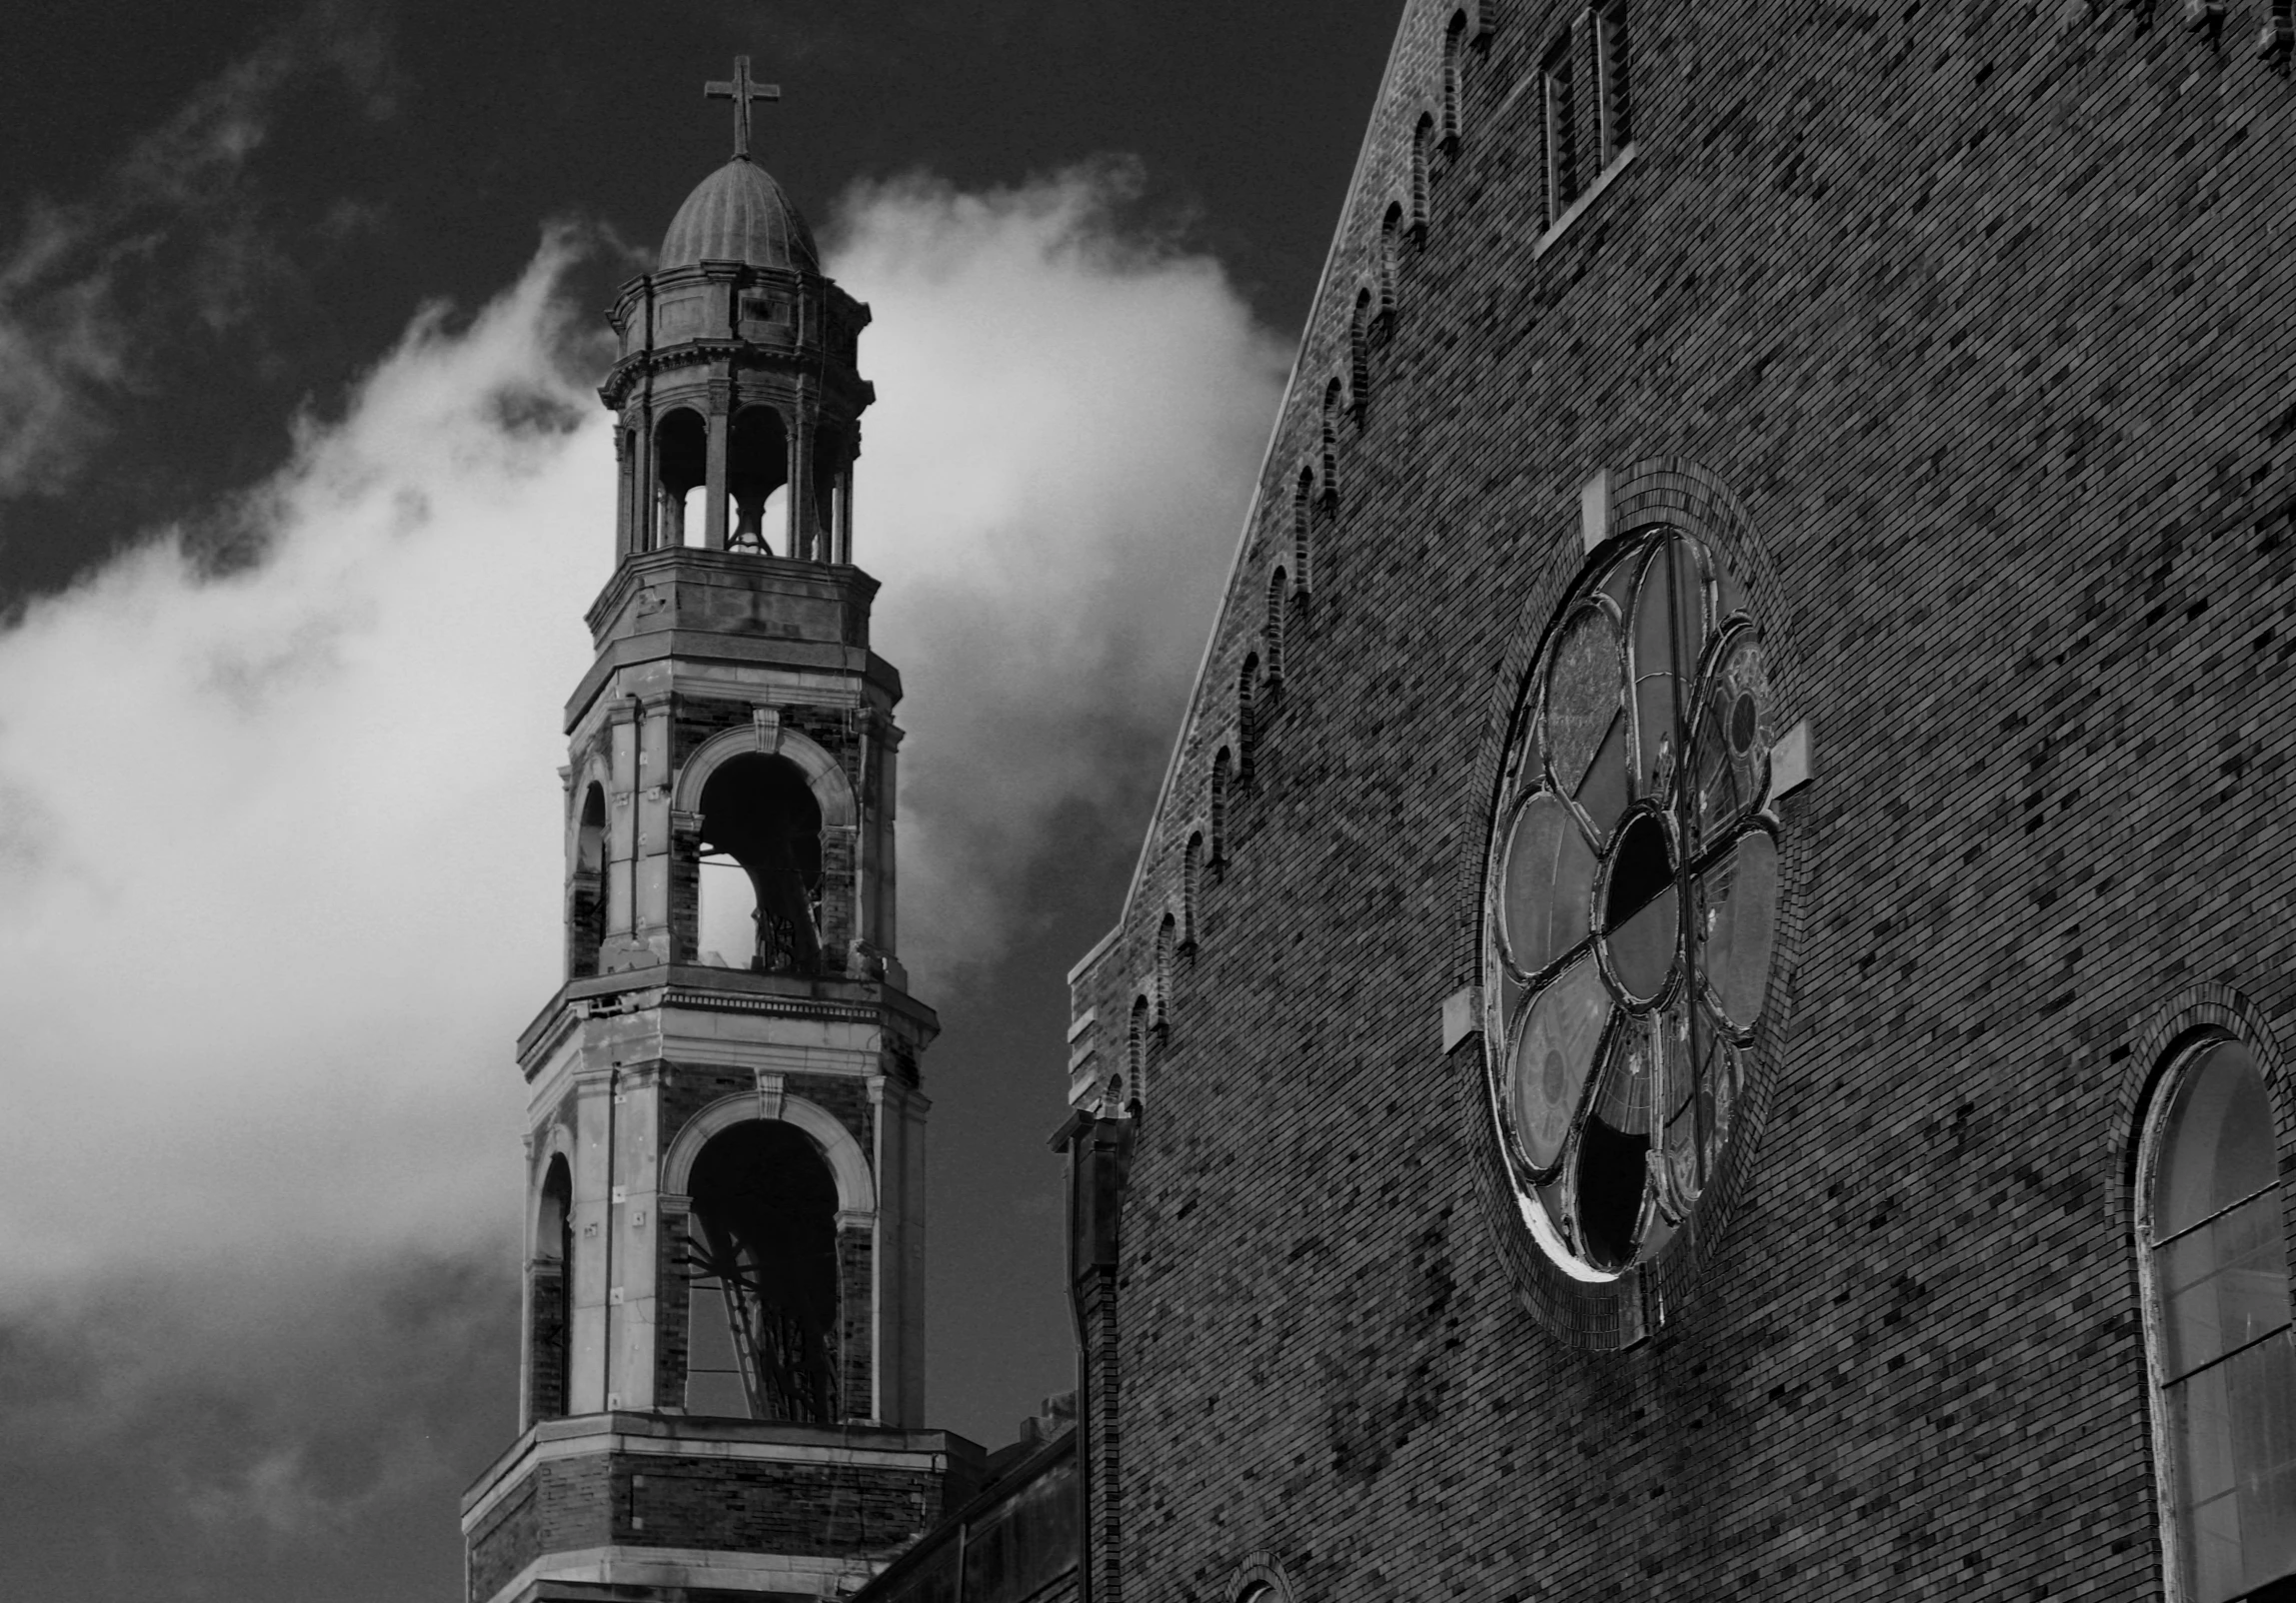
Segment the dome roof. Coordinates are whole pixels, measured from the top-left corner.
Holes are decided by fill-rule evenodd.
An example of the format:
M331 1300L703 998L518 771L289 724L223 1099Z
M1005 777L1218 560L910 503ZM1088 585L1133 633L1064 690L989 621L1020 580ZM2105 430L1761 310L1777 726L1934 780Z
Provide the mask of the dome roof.
M657 271L709 261L738 261L757 266L819 271L818 252L808 226L779 184L760 165L738 155L699 184L679 210L664 238Z

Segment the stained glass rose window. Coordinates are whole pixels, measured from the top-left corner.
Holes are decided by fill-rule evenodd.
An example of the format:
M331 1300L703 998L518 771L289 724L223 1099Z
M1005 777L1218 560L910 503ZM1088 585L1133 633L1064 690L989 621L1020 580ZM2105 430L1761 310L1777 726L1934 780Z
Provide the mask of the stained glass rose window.
M1761 638L1734 580L1703 544L1675 529L1653 529L1625 539L1566 599L1530 676L1504 761L1484 879L1484 1056L1491 1112L1520 1215L1547 1255L1577 1279L1607 1280L1660 1251L1712 1179L1732 1137L1767 985L1778 905L1777 823L1766 807L1772 708Z

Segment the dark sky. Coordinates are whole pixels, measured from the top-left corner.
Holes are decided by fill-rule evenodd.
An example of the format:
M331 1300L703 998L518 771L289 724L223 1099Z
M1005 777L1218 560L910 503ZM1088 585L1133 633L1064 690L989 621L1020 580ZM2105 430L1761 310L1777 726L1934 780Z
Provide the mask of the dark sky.
M655 242L684 194L727 153L729 112L700 93L742 51L786 98L759 111L759 154L818 222L852 183L928 171L967 191L1006 186L1091 158L1134 157L1144 182L1129 225L1218 259L1263 324L1288 340L1305 312L1396 16L1393 0L1250 5L1104 0L779 4L267 4L206 0L201 5L44 7L13 18L0 83L0 609L58 590L160 525L185 526L223 570L233 564L238 499L289 459L300 420L330 420L426 302L472 310L519 277L547 223L571 222L608 241L575 270L584 303L599 307ZM460 1585L455 1497L513 1431L515 1280L456 1261L406 1267L381 1296L388 1318L322 1341L335 1314L319 1289L297 1339L247 1338L246 1380L191 1372L181 1386L105 1400L106 1329L167 1324L180 1304L164 1285L90 1284L66 1317L24 1315L0 1285L0 1598L447 1599ZM932 1053L931 1393L936 1421L997 1445L1044 1393L1071 1385L1059 1276L1058 1170L1043 1141L1062 1115L1066 969L1113 920L1162 761L1149 750L1101 802L1062 807L1008 892L1027 910L999 961L960 994L934 994L946 1031ZM260 1486L279 1411L338 1394L348 1401L303 1432L299 1474L349 1486L373 1477L372 1418L391 1409L442 1451L444 1469L349 1500L357 1517L221 1514L211 1477ZM90 1184L135 1187L138 1154L125 1150ZM450 1349L470 1354L452 1374L406 1355ZM74 1430L77 1407L130 1411ZM261 931L225 931L241 941L260 972Z
M140 316L131 367L103 396L111 449L0 508L0 600L51 586L152 519L249 482L282 459L296 408L327 409L349 376L377 359L422 300L475 304L515 276L545 219L592 219L650 251L682 196L729 148L729 110L699 92L743 51L786 98L759 111L759 155L817 220L852 181L929 170L967 189L1004 184L1110 152L1142 161L1147 217L1216 255L1269 326L1288 336L1303 318L1395 19L1392 0L1241 6L1200 0L766 4L275 4L206 0L201 5L42 8L0 54L0 215L20 227L44 209L108 208L100 261L56 264L14 293L36 307L96 267L124 282ZM203 184L198 173L168 173L170 141L196 92L283 40L295 40L264 149L204 196L195 229L165 186ZM603 307L623 269L601 259L587 288ZM123 187L122 169L155 169Z

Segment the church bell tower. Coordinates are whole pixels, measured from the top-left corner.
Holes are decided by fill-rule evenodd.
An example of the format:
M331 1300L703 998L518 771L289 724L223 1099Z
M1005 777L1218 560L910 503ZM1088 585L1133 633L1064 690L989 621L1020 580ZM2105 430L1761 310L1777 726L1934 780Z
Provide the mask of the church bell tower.
M618 420L615 569L588 616L597 656L567 705L565 982L518 1042L529 1092L521 1436L465 1496L470 1603L750 1595L829 1597L854 1589L975 1487L981 1454L962 1438L923 1429L923 1054L938 1021L907 989L896 938L894 833L900 676L869 645L875 580L854 565L853 473L872 390L856 368L868 310L825 277L806 221L748 150L751 105L779 92L753 83L746 58L710 94L735 101L736 151L678 209L654 270L623 287L611 313L621 352L600 393Z

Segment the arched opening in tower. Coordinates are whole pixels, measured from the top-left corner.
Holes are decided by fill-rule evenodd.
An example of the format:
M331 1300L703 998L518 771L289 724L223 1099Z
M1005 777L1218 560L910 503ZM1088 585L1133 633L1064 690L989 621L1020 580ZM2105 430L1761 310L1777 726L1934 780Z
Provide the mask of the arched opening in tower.
M569 978L595 975L605 931L607 900L604 870L605 826L605 800L602 788L594 784L587 789L577 826L574 857L569 890Z
M814 972L820 959L819 916L823 874L821 809L802 770L785 757L751 754L731 759L713 774L703 790L696 947L699 961L763 972Z
M530 1354L530 1415L535 1420L563 1417L570 1409L574 1237L570 1171L564 1154L553 1155L539 1193L531 1270Z
M698 527L689 534L685 500L691 491L706 483L708 470L708 428L700 413L681 407L665 415L656 425L654 446L657 492L657 507L654 549L665 549L700 543L703 531Z
M691 1413L827 1424L839 1418L838 1375L840 1297L836 1239L838 1198L834 1176L813 1140L786 1122L762 1120L740 1123L714 1137L697 1157L691 1181L692 1211L685 1266L688 1283L688 1350L685 1407Z
M785 427L778 411L769 406L753 406L742 409L734 418L729 438L727 488L731 508L729 549L756 554L771 554L774 534L786 530L789 456Z

